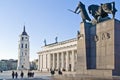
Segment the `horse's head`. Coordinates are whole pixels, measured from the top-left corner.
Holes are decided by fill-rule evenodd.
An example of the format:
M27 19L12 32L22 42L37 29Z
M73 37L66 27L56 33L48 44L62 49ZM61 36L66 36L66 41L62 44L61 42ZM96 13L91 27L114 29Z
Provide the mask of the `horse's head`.
M79 1L78 7L81 9L85 7L85 5L81 2Z
M89 13L91 14L92 13L91 10L91 4L88 8Z
M88 6L88 10L91 15L93 13L91 12L98 11L99 6L97 5L93 5L95 4Z

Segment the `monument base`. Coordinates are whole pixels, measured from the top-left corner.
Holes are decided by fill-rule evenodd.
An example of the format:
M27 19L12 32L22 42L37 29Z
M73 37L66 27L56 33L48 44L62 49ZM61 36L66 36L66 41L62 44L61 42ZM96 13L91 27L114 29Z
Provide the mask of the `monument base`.
M79 75L89 76L102 77L111 77L112 75L112 71L110 70L98 70L92 69L94 70L84 70L84 72L78 72L77 71L76 76Z
M80 34L78 34L77 39L78 37L77 46L77 58L76 71L76 75L78 74L83 75L100 76L120 76L120 36L119 38L120 32L120 21L119 21L115 19L109 19L111 20L107 20L102 22L97 23L94 27L91 23L81 23L80 26Z

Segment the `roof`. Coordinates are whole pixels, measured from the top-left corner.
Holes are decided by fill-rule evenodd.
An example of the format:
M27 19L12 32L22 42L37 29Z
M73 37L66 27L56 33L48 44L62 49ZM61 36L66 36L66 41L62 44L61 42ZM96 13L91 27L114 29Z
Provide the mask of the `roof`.
M26 31L25 30L25 25L22 33L22 35L27 35Z

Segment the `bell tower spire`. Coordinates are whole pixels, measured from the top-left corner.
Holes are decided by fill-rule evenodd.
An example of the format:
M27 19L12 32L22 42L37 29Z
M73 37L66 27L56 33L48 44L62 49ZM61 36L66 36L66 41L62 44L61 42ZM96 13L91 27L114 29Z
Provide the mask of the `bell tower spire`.
M24 24L22 35L27 35L25 28L25 26Z
M25 29L25 25L24 25L22 34L20 36L18 50L18 65L17 69L20 70L29 70L30 69L29 58L29 46L30 48L29 43L29 37L26 32Z
M27 32L25 30L25 24L24 27L23 32Z

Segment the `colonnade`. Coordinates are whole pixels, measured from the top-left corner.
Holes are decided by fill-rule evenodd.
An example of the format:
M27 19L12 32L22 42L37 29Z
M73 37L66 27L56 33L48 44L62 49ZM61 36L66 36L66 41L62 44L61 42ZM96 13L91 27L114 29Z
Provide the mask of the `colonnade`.
M39 61L38 59L39 62L38 69L42 71L46 70L45 69L49 71L50 69L59 70L59 69L63 71L75 71L75 65L77 58L76 60L77 56L76 58L77 52L77 50L71 50L67 51L60 52L48 53L39 55Z

